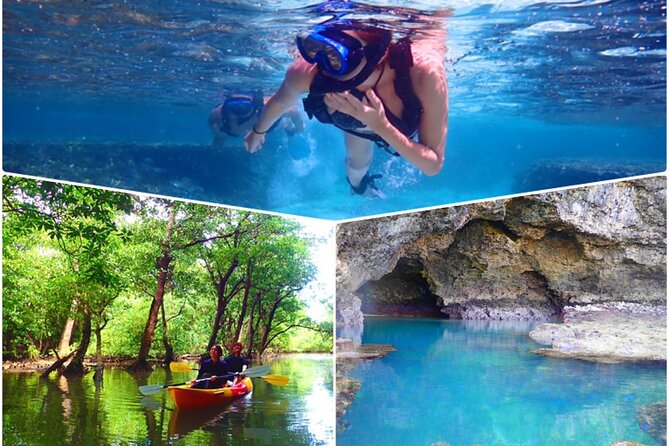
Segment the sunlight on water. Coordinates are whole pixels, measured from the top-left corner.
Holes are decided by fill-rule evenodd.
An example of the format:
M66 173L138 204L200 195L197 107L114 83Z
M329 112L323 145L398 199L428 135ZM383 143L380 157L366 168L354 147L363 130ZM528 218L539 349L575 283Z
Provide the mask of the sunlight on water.
M332 392L325 387L325 383L322 378L318 378L314 383L312 392L305 398L305 406L308 420L309 430L316 440L325 444L335 444L331 441L334 433L332 428L333 424L333 414L334 400Z

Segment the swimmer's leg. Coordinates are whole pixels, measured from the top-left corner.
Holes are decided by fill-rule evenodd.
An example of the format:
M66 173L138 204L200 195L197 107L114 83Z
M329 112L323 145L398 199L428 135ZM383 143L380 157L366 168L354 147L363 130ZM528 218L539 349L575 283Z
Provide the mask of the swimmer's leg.
M345 144L347 153L345 162L346 164L346 171L349 182L353 187L358 187L372 163L374 155L374 151L373 142L348 133L344 133L345 137Z
M346 164L346 171L348 180L354 192L361 194L367 193L380 198L386 198L374 184L374 179L381 176L379 175L366 178L374 156L374 145L372 141L348 133L344 133L345 137L345 143L347 154L345 162Z

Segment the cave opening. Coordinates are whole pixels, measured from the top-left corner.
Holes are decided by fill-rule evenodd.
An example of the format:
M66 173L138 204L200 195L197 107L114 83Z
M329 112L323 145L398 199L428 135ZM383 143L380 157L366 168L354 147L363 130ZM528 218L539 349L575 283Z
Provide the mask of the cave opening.
M375 315L415 317L447 318L446 314L442 313L438 304L438 296L432 294L427 279L423 276L424 265L419 259L401 258L392 272L375 281L368 281L355 292L361 300L361 311L367 315Z

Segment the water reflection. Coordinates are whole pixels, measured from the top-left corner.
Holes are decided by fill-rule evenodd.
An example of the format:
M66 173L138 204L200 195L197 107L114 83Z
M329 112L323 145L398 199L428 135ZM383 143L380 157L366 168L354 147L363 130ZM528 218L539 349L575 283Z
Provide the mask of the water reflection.
M3 445L91 445L121 443L152 445L177 444L199 445L264 444L327 445L334 444L334 408L332 388L332 360L330 355L295 355L282 358L271 363L272 373L288 375L291 379L290 385L283 387L272 386L257 378L252 394L210 410L191 412L178 412L166 391L150 397L142 397L137 390L141 385L183 381L193 377L188 374L170 373L160 369L149 375L133 375L122 369L106 368L103 382L96 385L90 374L80 379L51 378L45 381L35 373L3 373Z

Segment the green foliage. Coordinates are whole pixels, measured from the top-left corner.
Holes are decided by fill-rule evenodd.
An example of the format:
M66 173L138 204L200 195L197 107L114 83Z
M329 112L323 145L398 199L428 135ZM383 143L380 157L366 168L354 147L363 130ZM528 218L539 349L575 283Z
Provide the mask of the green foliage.
M3 184L3 280L3 351L6 357L23 357L46 353L57 345L65 322L69 317L79 321L84 313L91 314L93 328L102 327L102 355L129 357L136 355L147 321L151 301L156 290L157 260L167 251L171 258L164 298L167 338L176 353L198 353L204 351L212 331L220 292L215 286L228 269L232 272L222 292L227 299L217 343L230 344L237 329L241 330L240 338L252 346L253 351L332 351L332 326L318 325L307 317L299 293L314 277L315 269L310 256L308 240L300 236L300 225L293 221L279 217L194 204L144 198L140 199L113 192L16 178L5 178ZM151 355L164 355L162 318L158 320ZM175 222L168 233L168 206L175 210Z
M131 357L137 353L137 347L140 341L148 312L149 301L144 297L136 294L123 294L112 303L109 309L109 315L112 321L105 330L102 339L102 346L103 354L118 357ZM88 352L93 353L93 348L91 345Z
M66 291L72 287L75 280L62 256L58 252L45 234L36 234L32 237L18 234L12 221L5 220L3 227L3 353L4 357L19 357L36 356L58 342L59 335L72 299Z

